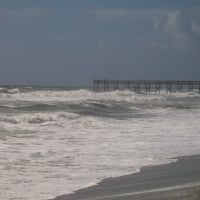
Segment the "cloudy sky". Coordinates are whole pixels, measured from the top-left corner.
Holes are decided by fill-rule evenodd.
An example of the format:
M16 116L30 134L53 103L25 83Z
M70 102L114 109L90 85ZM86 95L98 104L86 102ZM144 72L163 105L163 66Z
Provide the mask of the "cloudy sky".
M93 78L122 79L171 79L200 80L200 0L194 0L82 0L0 0L0 84L45 85L90 85Z

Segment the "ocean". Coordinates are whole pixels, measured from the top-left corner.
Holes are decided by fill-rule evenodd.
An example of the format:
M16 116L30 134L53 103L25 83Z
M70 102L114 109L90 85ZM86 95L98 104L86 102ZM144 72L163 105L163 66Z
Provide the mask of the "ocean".
M58 87L12 87L0 86L0 200L46 200L64 194L70 193L76 190L96 184L106 178L119 176L138 172L144 166L174 162L177 156L200 154L200 95L196 92L167 94L163 92L159 95L138 94L132 91L124 90L125 91L94 92L89 89Z

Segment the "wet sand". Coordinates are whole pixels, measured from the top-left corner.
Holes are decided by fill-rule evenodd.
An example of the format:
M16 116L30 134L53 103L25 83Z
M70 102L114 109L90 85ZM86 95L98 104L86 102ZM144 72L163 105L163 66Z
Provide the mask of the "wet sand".
M193 156L187 156L178 158L177 162L172 163L163 165L145 167L141 169L141 172L129 175L113 178L106 179L99 183L98 185L76 191L76 192L68 195L64 195L56 198L53 200L120 200L200 200L200 155L195 155Z

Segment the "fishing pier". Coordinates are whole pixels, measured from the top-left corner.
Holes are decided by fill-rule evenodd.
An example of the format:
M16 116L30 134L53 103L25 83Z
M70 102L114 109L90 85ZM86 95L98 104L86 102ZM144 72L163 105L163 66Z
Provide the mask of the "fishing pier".
M200 81L191 81L171 80L173 81L165 80L112 80L102 79L104 80L97 79L99 80L95 79L93 81L93 87L94 91L104 91L121 90L125 90L125 89L134 91L138 93L144 92L149 94L152 92L161 94L161 91L166 91L167 93L178 92L195 92L193 91L200 93Z

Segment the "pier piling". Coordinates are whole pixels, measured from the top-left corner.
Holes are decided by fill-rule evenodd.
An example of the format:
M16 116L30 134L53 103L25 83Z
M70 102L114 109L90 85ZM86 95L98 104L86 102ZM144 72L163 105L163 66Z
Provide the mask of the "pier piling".
M125 89L132 90L139 93L142 92L149 94L154 90L155 94L160 93L165 90L166 92L170 94L173 92L181 92L185 91L190 92L196 91L200 93L200 81L193 81L173 80L172 81L166 80L112 80L102 79L104 80L98 79L94 79L93 82L93 87L94 91L103 91L116 90L120 90Z

